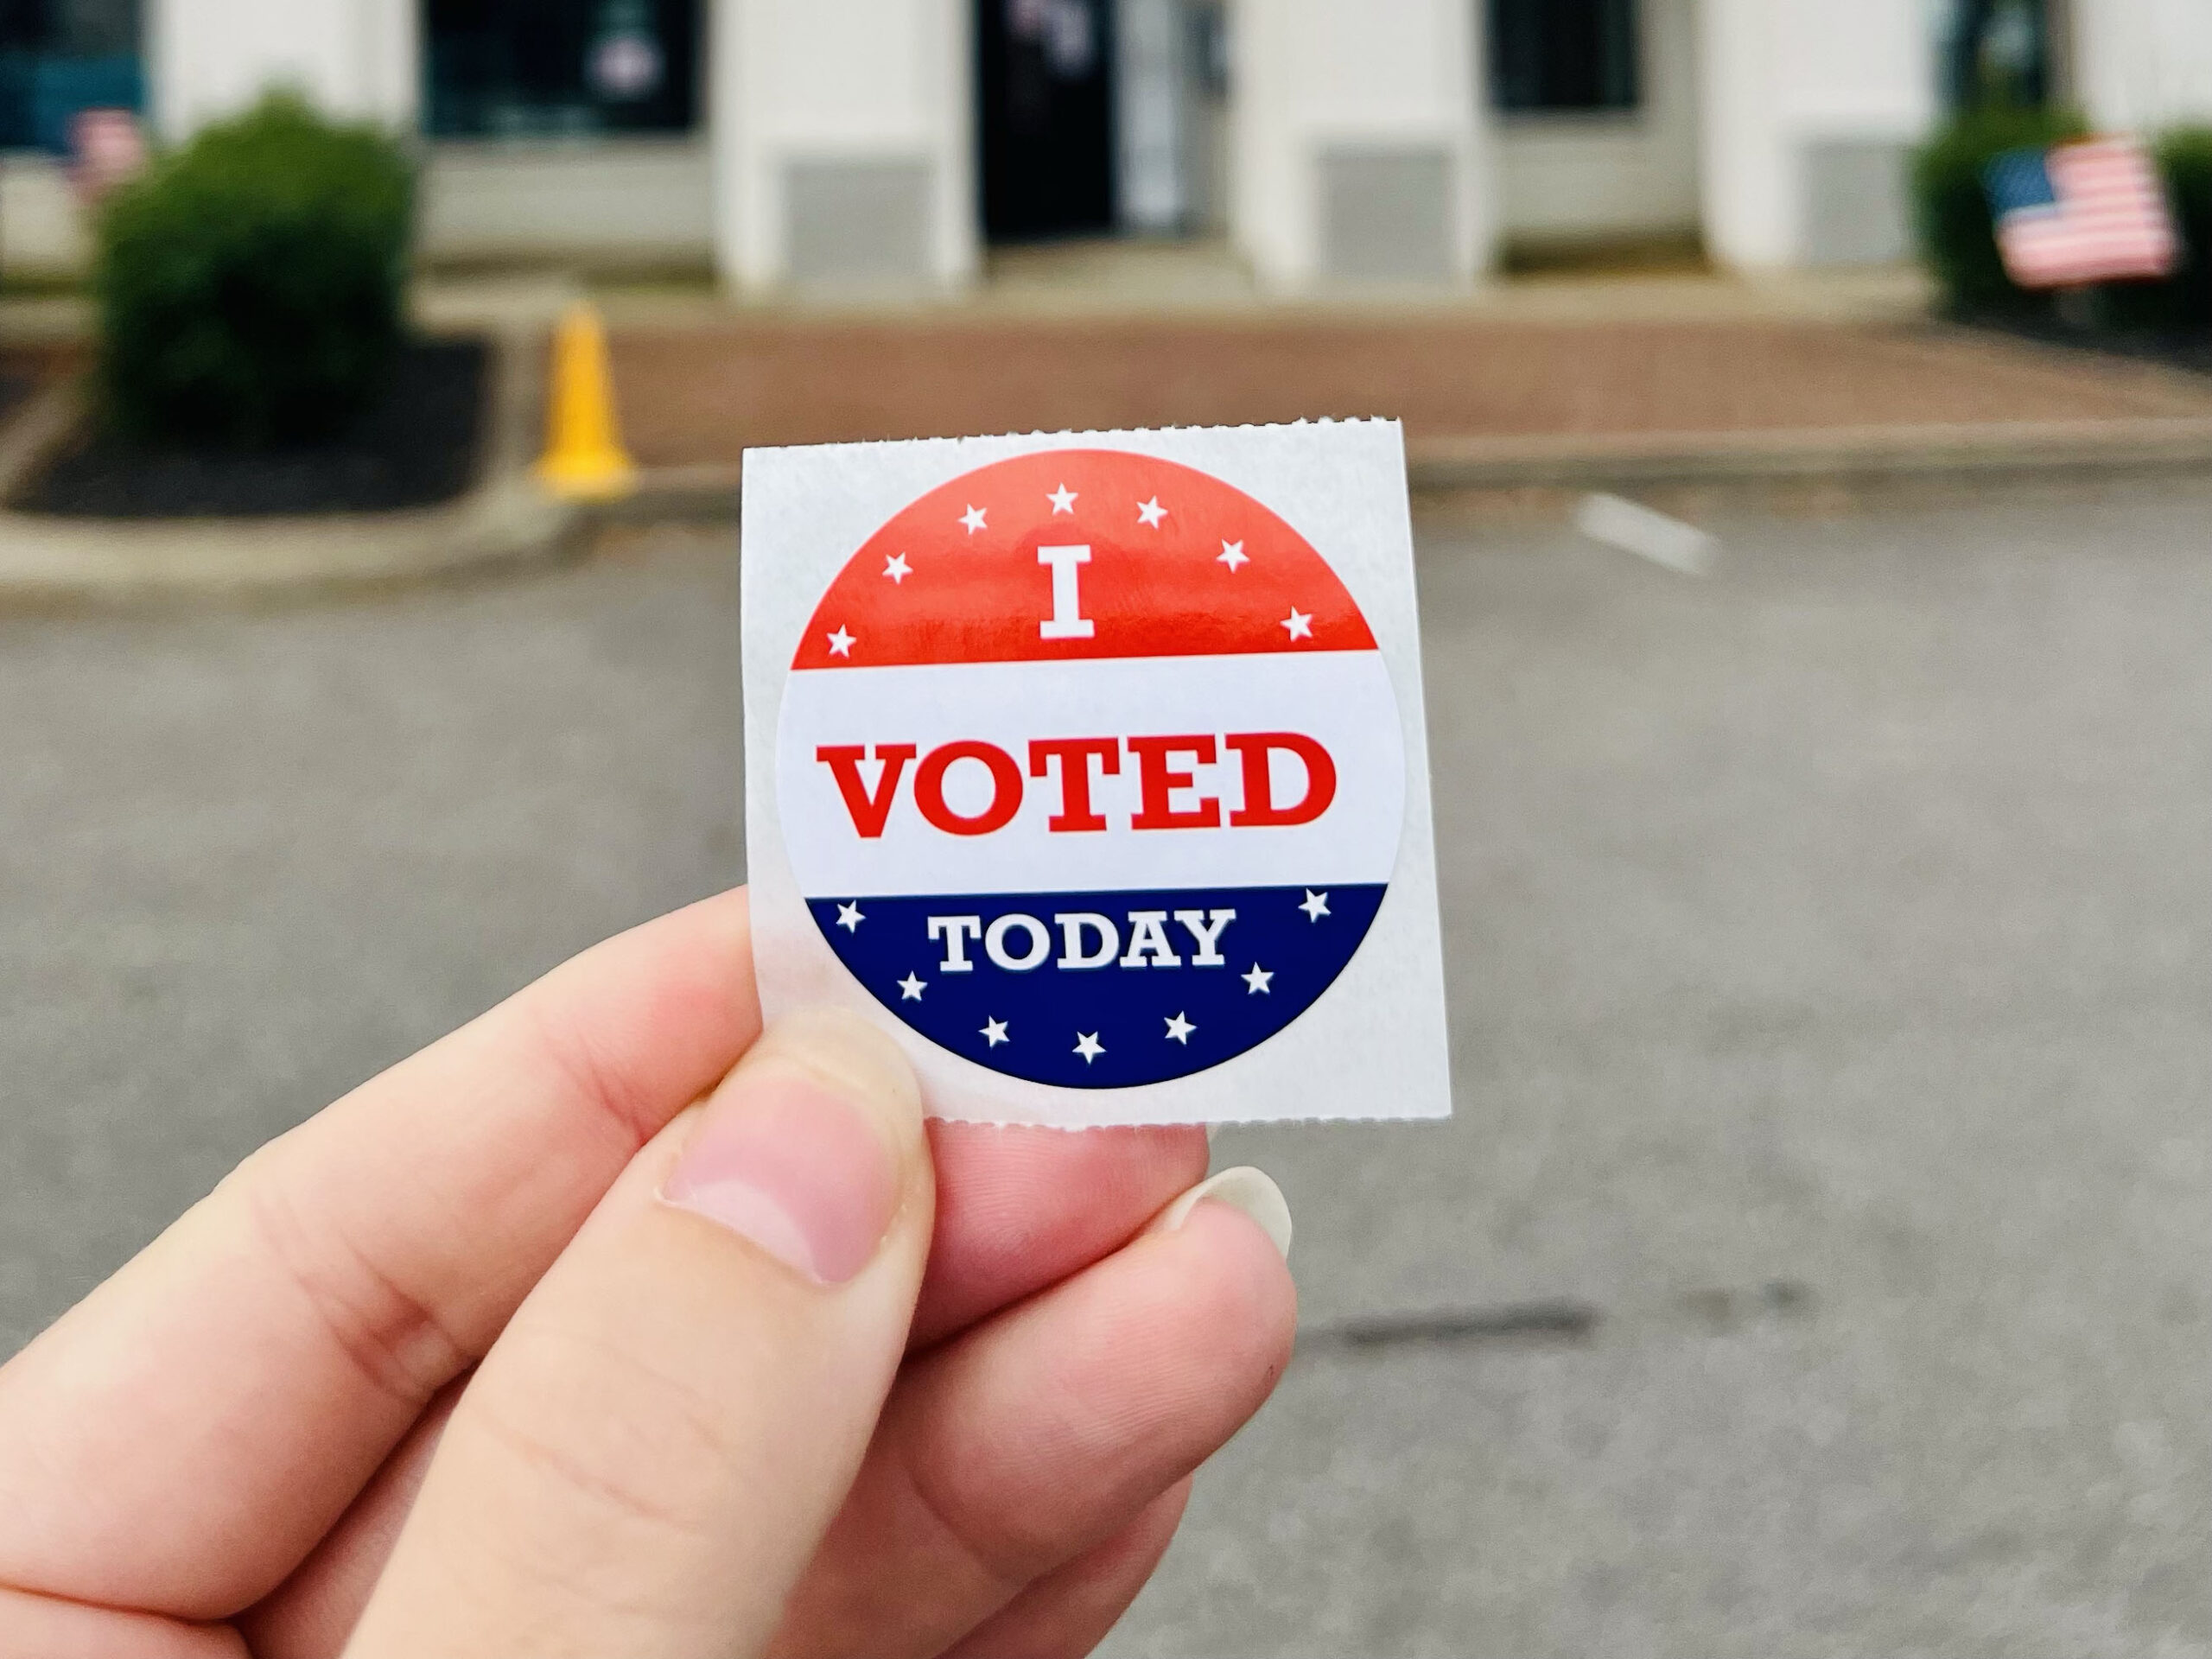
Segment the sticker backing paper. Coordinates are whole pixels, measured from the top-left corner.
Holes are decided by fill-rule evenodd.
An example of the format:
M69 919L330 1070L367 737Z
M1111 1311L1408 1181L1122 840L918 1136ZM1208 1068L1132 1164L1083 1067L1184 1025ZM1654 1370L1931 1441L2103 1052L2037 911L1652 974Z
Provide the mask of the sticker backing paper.
M750 450L744 460L742 536L748 861L763 1009L830 1001L859 1010L903 1043L936 1116L1058 1125L1447 1116L1449 1088L1410 539L1400 429L1393 422L1041 435Z

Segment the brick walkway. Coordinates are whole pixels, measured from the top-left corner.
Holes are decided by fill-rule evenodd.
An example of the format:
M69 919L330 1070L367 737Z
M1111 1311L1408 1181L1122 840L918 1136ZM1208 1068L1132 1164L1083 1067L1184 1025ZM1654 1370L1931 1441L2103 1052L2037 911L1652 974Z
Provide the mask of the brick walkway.
M1002 431L1262 422L1329 416L1397 416L1414 440L1708 433L2212 416L2212 380L1934 326L1867 326L1767 320L1564 323L1454 317L1341 319L1275 315L1245 319L752 319L683 327L636 325L615 330L614 365L626 432L640 461L650 467L734 462L747 445Z

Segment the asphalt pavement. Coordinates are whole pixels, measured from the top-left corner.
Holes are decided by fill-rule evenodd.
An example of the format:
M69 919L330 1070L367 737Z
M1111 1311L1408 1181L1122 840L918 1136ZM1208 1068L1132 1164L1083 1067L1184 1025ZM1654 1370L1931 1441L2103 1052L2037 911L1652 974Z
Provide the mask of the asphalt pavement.
M2190 1656L2212 1652L2212 482L2139 482L1803 512L1713 505L1713 574L1688 577L1579 537L1556 512L1432 514L1421 529L1421 575L1459 1115L1450 1125L1227 1130L1216 1160L1261 1162L1285 1185L1297 1220L1301 1351L1272 1405L1203 1477L1182 1538L1107 1650L1115 1655ZM632 532L582 566L474 585L271 608L0 616L0 1353L26 1341L262 1141L597 937L741 878L735 533L719 528Z

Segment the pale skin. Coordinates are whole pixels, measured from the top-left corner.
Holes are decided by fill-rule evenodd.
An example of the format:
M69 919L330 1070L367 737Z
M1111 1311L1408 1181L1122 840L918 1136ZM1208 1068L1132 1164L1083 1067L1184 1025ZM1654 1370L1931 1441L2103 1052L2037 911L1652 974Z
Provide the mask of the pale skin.
M894 1046L850 1016L798 1016L762 1037L742 891L709 899L601 944L270 1144L0 1371L0 1656L137 1659L474 1655L778 1656L779 1659L1046 1659L1088 1652L1144 1585L1177 1525L1192 1471L1261 1405L1287 1360L1296 1316L1288 1268L1260 1224L1218 1202L1163 1211L1205 1175L1208 1147L1196 1128L1079 1133L923 1122L914 1084ZM878 1139L890 1221L830 1283L668 1198L713 1126L776 1091L834 1095Z

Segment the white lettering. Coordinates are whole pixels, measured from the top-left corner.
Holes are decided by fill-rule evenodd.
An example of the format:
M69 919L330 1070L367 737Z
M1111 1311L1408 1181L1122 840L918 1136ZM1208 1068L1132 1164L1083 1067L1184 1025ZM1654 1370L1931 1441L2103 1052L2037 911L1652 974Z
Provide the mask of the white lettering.
M1039 966L1051 953L1051 931L1038 918L1015 912L998 918L991 923L984 936L986 952L995 965L1010 971L1025 972ZM1007 936L1016 928L1027 933L1029 946L1025 955L1016 958L1007 950Z
M1120 949L1120 931L1111 918L1094 912L1057 913L1052 919L1063 931L1063 953L1058 966L1062 969L1090 969L1111 965ZM1096 936L1096 949L1085 951L1084 937L1087 931Z
M1150 966L1180 967L1180 958L1174 954L1165 933L1164 925L1167 918L1167 912L1128 912L1131 929L1128 950L1119 963L1122 968L1143 968Z
M1081 615L1078 567L1091 560L1089 545L1039 546L1038 563L1051 567L1053 614L1039 624L1041 639L1090 639L1095 632L1094 621Z
M1198 948L1192 961L1193 966L1224 966L1225 959L1217 948L1218 939L1225 926L1236 918L1234 909L1216 909L1209 912L1194 910L1178 910L1173 918L1192 934Z
M981 932L982 925L980 916L931 916L927 918L927 938L933 942L944 938L947 954L940 965L940 972L962 973L972 971L975 965L965 957L966 942Z

